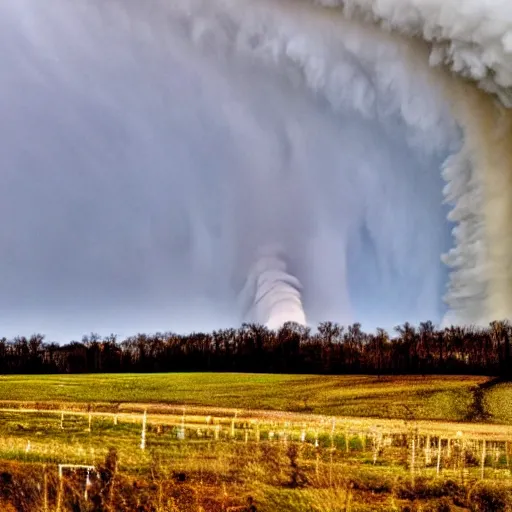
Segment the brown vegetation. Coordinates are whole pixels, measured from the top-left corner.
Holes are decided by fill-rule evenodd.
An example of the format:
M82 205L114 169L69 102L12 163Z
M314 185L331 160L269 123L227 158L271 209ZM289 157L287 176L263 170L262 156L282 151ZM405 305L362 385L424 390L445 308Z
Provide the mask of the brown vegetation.
M446 439L422 432L414 424L402 432L391 433L383 426L354 424L352 428L332 422L312 424L305 430L304 424L278 423L274 421L252 424L242 417L223 423L217 417L212 424L203 417L201 425L174 419L175 425L169 430L163 417L158 425L148 426L146 450L139 447L140 424L101 422L94 424L92 432L83 432L83 422L78 415L79 425L69 416L65 430L34 417L18 435L23 439L36 436L42 425L55 430L54 441L63 435L62 442L70 438L71 449L49 452L35 443L27 453L3 453L16 460L0 462L0 503L18 512L118 512L235 512L248 511L248 495L253 497L258 512L368 512L373 511L472 512L509 511L512 504L510 453L510 443L504 440L490 442L454 431ZM67 466L59 471L55 458L81 464L95 462L93 466ZM94 462L80 453L85 445L103 457ZM120 448L105 449L105 438ZM45 457L47 461L39 463L30 462ZM221 425L220 433L214 425Z

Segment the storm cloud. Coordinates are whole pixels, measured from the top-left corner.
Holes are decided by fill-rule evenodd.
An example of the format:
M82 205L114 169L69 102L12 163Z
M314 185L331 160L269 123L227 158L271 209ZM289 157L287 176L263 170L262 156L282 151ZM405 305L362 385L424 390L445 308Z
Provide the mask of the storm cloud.
M287 320L313 324L321 320L360 321L367 328L420 320L476 322L509 315L512 302L508 218L511 152L506 143L510 134L509 91L512 13L503 2L485 14L497 23L470 33L461 26L473 27L476 19L467 2L421 2L409 11L405 2L363 2L324 2L324 7L305 2L259 0L172 1L62 0L5 0L0 6L0 110L2 117L0 140L0 246L0 318L3 336L41 331L60 341L92 331L125 335L138 331L211 329L253 320L275 326ZM485 173L491 166L502 181Z

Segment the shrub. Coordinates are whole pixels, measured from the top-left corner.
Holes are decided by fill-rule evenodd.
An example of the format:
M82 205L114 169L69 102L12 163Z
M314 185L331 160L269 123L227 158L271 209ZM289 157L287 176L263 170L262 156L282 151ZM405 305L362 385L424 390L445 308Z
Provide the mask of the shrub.
M452 512L452 505L449 499L445 498L440 501L436 503L422 504L414 503L402 506L401 512Z
M510 488L498 487L497 485L481 484L470 493L468 506L472 512L493 512L497 511L502 512L508 512L512 511L512 491Z
M288 467L289 478L288 485L293 488L304 487L308 482L307 476L299 464L300 446L294 443L289 445L286 454L289 461L289 469Z
M435 512L451 512L452 508L452 504L449 499L445 498L444 498L439 502L438 503Z
M427 499L447 497L455 498L459 500L464 499L465 493L464 488L452 480L430 480L422 478L417 478L414 488L409 481L403 482L397 489L396 493L398 498L410 500L419 499Z
M391 492L393 487L393 483L391 479L386 477L382 475L368 474L362 474L358 475L358 478L352 478L351 481L354 489L362 491L369 491L375 493L387 493Z

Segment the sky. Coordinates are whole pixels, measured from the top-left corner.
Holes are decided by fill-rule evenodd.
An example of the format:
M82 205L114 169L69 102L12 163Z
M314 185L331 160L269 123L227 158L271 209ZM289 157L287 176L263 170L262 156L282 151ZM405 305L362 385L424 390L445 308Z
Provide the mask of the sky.
M2 58L0 89L0 194L0 248L0 337L41 332L59 343L93 332L126 336L139 332L207 330L239 324L244 318L240 295L263 248L279 246L279 264L265 268L274 281L245 287L249 302L258 296L258 286L271 287L257 321L266 322L276 311L292 319L302 310L309 324L324 320L362 323L364 328L391 327L405 321L440 320L446 310L442 300L449 274L440 257L451 248L451 225L446 218L449 206L443 204L442 164L458 146L460 136L440 97L422 73L412 76L402 53L408 51L385 40L377 49L378 31L357 28L336 39L318 24L277 12L267 27L253 27L241 44L228 16L208 23L209 12L192 20L171 10L170 16L133 3L48 0L44 8L34 0L8 0L0 5L0 54ZM379 68L380 61L389 64L389 72Z

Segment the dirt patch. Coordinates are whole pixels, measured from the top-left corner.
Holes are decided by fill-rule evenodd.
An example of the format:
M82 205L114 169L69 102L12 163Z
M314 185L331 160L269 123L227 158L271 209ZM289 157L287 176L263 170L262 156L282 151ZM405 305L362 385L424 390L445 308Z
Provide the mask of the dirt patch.
M480 384L472 388L473 400L468 413L465 419L467 421L474 422L484 422L492 420L492 416L485 408L485 404L484 402L485 394L488 390L505 381L504 377L496 377Z

